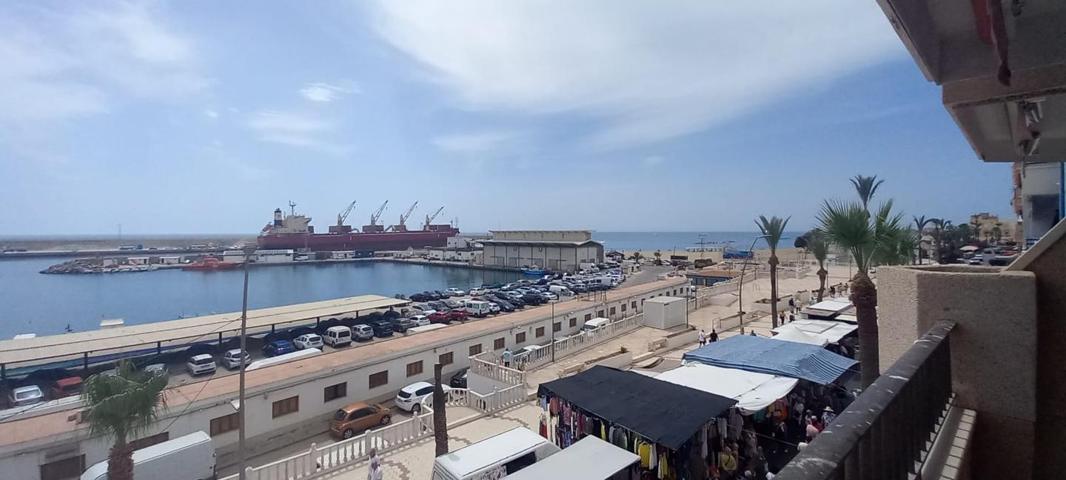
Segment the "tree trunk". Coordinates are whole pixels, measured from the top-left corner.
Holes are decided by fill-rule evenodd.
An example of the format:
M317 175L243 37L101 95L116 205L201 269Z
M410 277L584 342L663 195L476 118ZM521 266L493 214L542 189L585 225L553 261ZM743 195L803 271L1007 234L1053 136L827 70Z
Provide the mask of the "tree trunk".
M822 303L824 293L826 286L828 273L824 266L825 265L820 265L817 275L819 278L819 289L817 295L817 301Z
M445 393L442 387L442 364L437 363L434 367L434 382L433 405L434 417L433 419L436 457L449 453L447 426L446 407Z
M777 277L777 266L779 262L775 252L772 251L769 261L770 269L771 295L771 306L772 328L778 328L778 300Z
M860 355L861 375L863 388L869 387L880 375L879 366L877 311L877 294L876 287L865 272L860 271L855 274L852 280L850 299L856 308Z
M107 473L110 480L133 480L133 472L132 449L123 436L119 436L116 440L109 452Z

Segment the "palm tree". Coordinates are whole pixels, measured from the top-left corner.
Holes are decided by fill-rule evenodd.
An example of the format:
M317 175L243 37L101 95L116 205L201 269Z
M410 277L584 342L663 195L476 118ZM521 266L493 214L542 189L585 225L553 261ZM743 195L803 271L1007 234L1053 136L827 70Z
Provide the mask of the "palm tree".
M864 210L869 211L869 204L875 194L877 189L883 182L883 180L877 180L876 175L868 177L861 175L857 175L850 180L859 195Z
M934 237L936 252L936 258L938 263L941 263L942 258L942 254L941 250L943 245L943 234L951 225L951 221L940 218L933 218L929 220L934 227Z
M819 269L817 273L819 280L819 287L817 295L817 301L822 302L826 285L828 272L825 267L825 263L828 255L829 245L824 233L820 229L815 229L805 235L806 241L806 248L815 258L819 265Z
M655 264L657 265L661 265L661 252L657 249L653 254L655 258Z
M776 250L790 217L783 219L775 216L768 218L762 215L755 221L770 249L770 257L768 262L770 267L771 297L771 310L772 324L773 328L778 328L778 317L777 306L778 298L777 275L777 267L779 263L779 259L776 255Z
M164 375L156 375L137 370L131 362L121 361L115 375L93 375L86 380L83 387L82 400L87 407L84 413L85 420L89 422L91 436L102 434L114 438L114 443L109 452L107 473L110 480L133 480L132 448L127 442L129 436L145 431L157 419L157 407L167 408L164 392L168 381Z
M924 216L917 216L913 217L913 219L917 232L918 239L917 240L918 250L917 263L921 264L922 257L921 240L922 235L925 228L933 219L928 219Z
M640 251L635 251L631 256L630 258L635 262L639 263L639 262L642 257L642 255Z

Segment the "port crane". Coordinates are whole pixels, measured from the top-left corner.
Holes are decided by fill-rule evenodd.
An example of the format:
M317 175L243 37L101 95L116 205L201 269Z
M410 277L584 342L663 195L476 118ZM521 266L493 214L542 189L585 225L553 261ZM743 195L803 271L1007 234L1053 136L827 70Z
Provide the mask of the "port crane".
M410 217L414 210L417 206L419 202L415 201L403 214L400 215L398 224L389 228L394 231L406 231L406 220Z
M337 220L336 225L329 227L329 233L350 233L353 229L344 223L357 203L353 200L344 211L337 214Z
M439 208L431 215L427 215L425 221L424 230L428 230L430 225L439 215L444 209L444 205Z
M388 199L370 216L370 226L374 226L378 225L378 222L388 203Z

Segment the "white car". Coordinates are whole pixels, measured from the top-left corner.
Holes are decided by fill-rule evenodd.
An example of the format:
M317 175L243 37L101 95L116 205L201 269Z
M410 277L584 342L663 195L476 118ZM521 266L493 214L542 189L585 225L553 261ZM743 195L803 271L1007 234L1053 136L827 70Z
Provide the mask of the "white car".
M225 352L222 358L223 365L228 369L233 370L239 368L241 361L241 349L232 349ZM250 355L246 350L244 353L244 359L243 361L244 365L248 365L251 361Z
M159 375L165 377L167 377L169 374L166 364L160 363L151 364L144 367L144 372L154 375Z
M187 361L186 366L188 371L191 375L210 374L214 373L216 370L216 364L212 356L208 354L200 354L192 357Z
M469 295L474 296L479 296L484 295L488 293L488 289L483 288L479 287L476 287L469 290Z
M466 292L460 289L456 288L452 287L454 288L449 288L446 290L452 297L461 296L465 296Z
M15 388L9 393L8 398L11 406L14 407L26 406L36 404L44 401L43 393L39 387L35 385L29 385Z
M405 387L397 393L394 403L396 407L408 412L417 413L421 412L421 405L422 401L432 395L433 389L433 385L427 382L416 382ZM442 385L443 390L446 392L450 390L450 386Z
M495 314L500 312L500 307L497 303L493 302L488 302L490 313Z
M310 333L298 336L293 342L297 350L302 350L308 348L316 348L321 349L323 346L323 340L321 336L317 334Z
M427 315L415 315L408 318L417 323L417 326L425 326L431 323Z

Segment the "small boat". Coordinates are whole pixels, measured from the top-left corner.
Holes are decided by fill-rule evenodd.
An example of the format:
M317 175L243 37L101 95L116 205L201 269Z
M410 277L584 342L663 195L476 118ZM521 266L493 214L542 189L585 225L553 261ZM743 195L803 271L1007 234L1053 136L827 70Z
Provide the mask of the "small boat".
M214 257L206 257L201 260L184 266L183 265L182 270L191 271L206 271L229 270L234 269L242 265L241 263L231 262L224 262Z
M535 266L531 267L523 267L521 272L525 275L536 276L540 276L544 275L548 273L546 270L538 268Z

